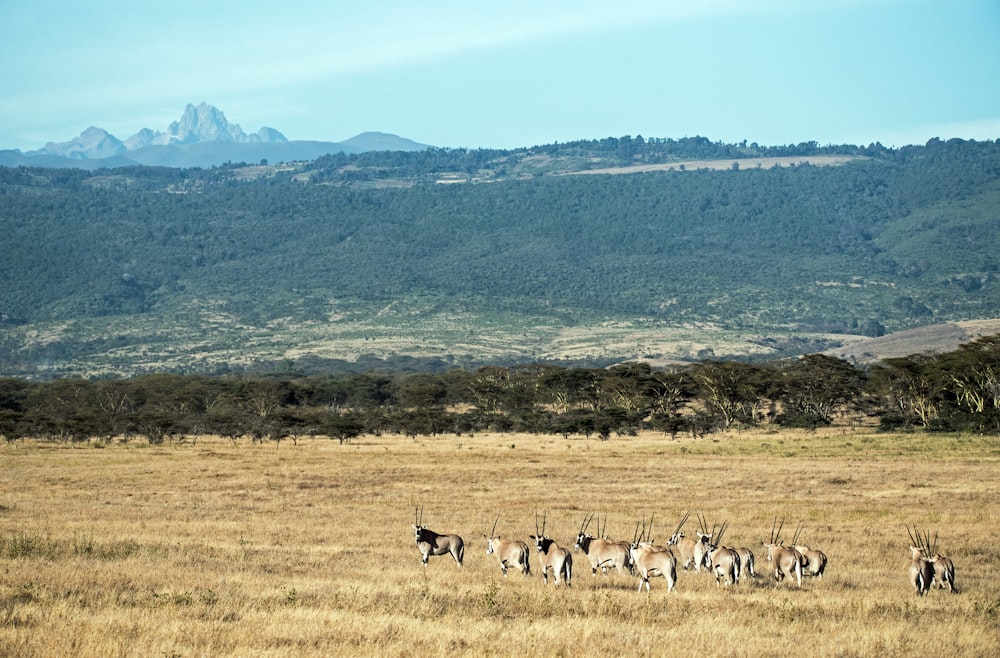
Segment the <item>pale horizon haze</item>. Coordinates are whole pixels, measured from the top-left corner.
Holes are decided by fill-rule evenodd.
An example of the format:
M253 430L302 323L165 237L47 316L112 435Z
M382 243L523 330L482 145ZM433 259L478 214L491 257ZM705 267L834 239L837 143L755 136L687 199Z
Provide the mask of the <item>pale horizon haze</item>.
M367 2L175 2L8 0L0 11L0 149L36 150L47 143L71 140L93 124L124 140L145 127L161 131L181 116L187 103L215 105L248 134L268 125L292 140L342 141L364 131L382 131L438 147L508 148L627 135L678 138L700 135L714 141L783 145L812 140L824 144L922 144L931 138L1000 139L1000 3L996 0L613 0L472 2L372 0Z

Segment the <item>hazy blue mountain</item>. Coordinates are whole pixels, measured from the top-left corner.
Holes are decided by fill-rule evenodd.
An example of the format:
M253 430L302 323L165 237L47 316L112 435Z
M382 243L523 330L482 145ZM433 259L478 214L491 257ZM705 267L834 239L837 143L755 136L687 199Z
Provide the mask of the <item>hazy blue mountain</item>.
M74 139L62 143L50 142L41 150L27 153L28 157L34 154L54 155L76 160L87 159L98 159L121 155L127 151L126 145L117 138L101 128L90 126Z
M183 168L216 166L228 163L269 161L274 162L311 160L331 153L359 153L369 151L419 151L429 147L398 136L377 132L365 132L342 142L290 141L277 129L265 126L253 133L246 133L239 124L230 123L221 110L204 102L196 106L188 103L181 117L162 131L144 128L123 141L99 127L91 126L74 139L63 142L50 142L42 149L25 152L17 150L0 151L0 166L71 167L89 169L140 164Z

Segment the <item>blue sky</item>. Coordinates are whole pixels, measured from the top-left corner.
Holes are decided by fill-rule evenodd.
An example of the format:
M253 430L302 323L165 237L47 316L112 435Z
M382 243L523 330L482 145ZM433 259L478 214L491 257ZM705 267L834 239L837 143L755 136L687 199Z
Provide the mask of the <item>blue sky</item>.
M507 148L610 136L679 137L701 135L717 141L778 145L803 142L901 145L951 137L982 140L1000 138L1000 0L509 0L487 3L464 0L402 0L254 2L5 0L0 13L0 148L38 149L48 141L67 141L94 124L124 139L145 127L161 130L180 117L187 103L212 103L248 133L270 125L290 138L340 141L364 131L386 131L434 146Z

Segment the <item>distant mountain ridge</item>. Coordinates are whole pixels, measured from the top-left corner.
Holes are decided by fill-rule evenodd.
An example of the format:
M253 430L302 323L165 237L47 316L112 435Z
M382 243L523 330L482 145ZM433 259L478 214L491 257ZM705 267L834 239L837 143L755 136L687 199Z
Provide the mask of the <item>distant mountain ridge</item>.
M90 126L74 139L63 142L49 142L41 149L33 151L0 150L0 166L71 167L88 169L137 165L181 167L211 167L229 162L286 161L310 160L331 153L357 153L371 151L419 151L429 147L395 135L377 132L362 133L343 142L290 141L277 129L264 126L254 133L246 134L239 124L230 123L223 112L214 106L203 102L197 106L188 104L179 120L172 122L163 132L145 127L123 141L102 128Z

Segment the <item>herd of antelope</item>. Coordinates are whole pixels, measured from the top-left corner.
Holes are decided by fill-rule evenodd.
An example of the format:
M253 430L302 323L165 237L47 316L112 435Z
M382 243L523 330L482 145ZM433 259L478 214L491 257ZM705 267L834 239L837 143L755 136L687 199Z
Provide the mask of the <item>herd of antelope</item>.
M632 541L614 541L607 537L598 517L597 537L588 532L595 515L585 515L572 549L585 555L595 576L599 568L605 574L612 570L639 577L639 591L650 591L650 578L664 577L668 594L676 587L678 566L698 572L703 568L715 576L717 585L728 587L737 585L742 577L757 578L754 552L748 547L731 547L721 544L729 522L709 528L704 515L698 514L699 529L692 538L682 531L691 512L683 516L665 545L658 545L652 540L653 518L641 520L637 525ZM798 527L789 545L785 545L781 537L784 522L775 518L768 541L761 541L762 550L766 550L767 571L777 583L787 578L801 588L803 577L823 578L827 565L827 556L821 551L799 543L802 526ZM918 595L926 594L934 583L955 593L955 570L953 561L937 552L937 534L932 543L928 531L921 535L915 527L907 529L911 542L911 561L908 571L910 582ZM545 534L547 514L543 514L540 528L535 514L536 534L530 535L544 582L547 586L550 572L556 585L572 586L573 553ZM416 508L413 528L423 567L427 566L429 557L450 554L459 566L463 565L465 542L458 534L438 534L422 524L422 509ZM528 542L496 536L499 515L488 535L484 533L487 555L493 555L498 561L504 578L512 567L526 576L531 576L530 550Z

